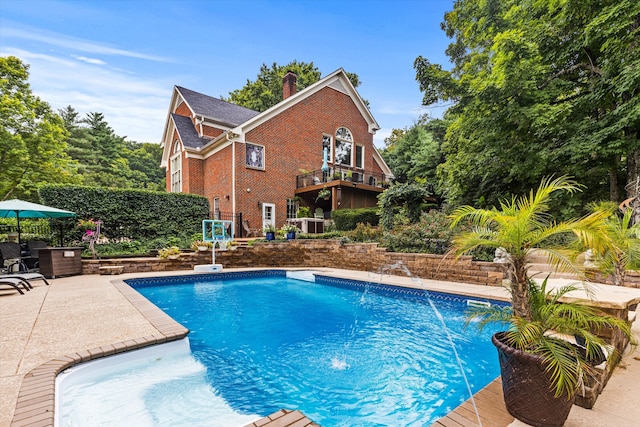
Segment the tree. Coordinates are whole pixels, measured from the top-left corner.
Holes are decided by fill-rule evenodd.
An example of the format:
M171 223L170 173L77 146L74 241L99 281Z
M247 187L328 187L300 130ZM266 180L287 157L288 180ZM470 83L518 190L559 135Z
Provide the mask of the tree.
M102 113L94 112L87 114L84 118L80 118L78 113L73 107L69 106L58 112L63 120L68 133L68 151L71 157L77 161L78 171L86 185L126 188L144 188L156 191L164 191L165 187L164 182L165 174L160 165L162 150L158 144L145 143L141 144L133 141L125 141L124 137L118 136L108 124Z
M443 140L445 124L442 120L434 119L416 123L413 127L403 130L393 130L392 136L385 140L387 146L380 153L389 166L398 182L410 182L421 179L433 184L437 183L436 172L436 167L444 161L440 147Z
M0 198L4 200L10 198L22 198L38 202L37 187L42 182L79 183L79 178L73 167L73 162L66 152L66 132L61 118L55 114L47 103L34 96L28 83L28 66L15 56L0 57L0 171Z
M246 84L243 88L235 90L229 93L229 98L223 98L224 100L261 112L275 105L283 100L283 90L282 80L285 74L289 71L294 72L297 76L297 91L301 90L320 80L321 74L317 67L314 66L313 62L309 63L301 62L295 60L286 65L280 66L275 62L269 67L263 63L259 73L255 81L247 80ZM356 74L346 72L351 83L356 87L360 84L359 78Z
M450 72L420 56L414 63L425 106L438 101L456 102L446 115L449 120L446 142L442 145L447 160L439 169L438 174L453 201L480 203L489 207L506 194L519 193L532 186L542 177L560 171L573 175L590 189L581 195L584 201L608 198L618 201L625 184L617 180L634 181L640 172L640 10L640 3L634 0L527 2L516 0L493 0L482 2L463 0L455 2L453 11L446 14L443 29L453 40L446 51L454 66Z

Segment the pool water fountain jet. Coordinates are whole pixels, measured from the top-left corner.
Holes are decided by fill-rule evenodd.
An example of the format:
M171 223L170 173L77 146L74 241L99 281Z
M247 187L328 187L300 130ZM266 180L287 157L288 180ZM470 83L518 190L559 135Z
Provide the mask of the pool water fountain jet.
M347 327L345 324L345 340L342 353L331 358L331 368L335 370L345 370L351 367L348 361L348 357L350 350L351 344L356 338L358 331L358 311L367 304L367 296L369 289L369 283L375 281L369 276L369 281L365 283L363 292L354 308L353 321L354 322Z
M431 307L440 323L445 333L464 381L472 403L479 427L482 427L482 423L469 382L462 366L462 363L452 338L450 332L442 315L431 299L429 291L419 277L413 275L407 266L403 262L401 259L391 264L379 268L380 280L379 282L382 283L382 278L386 275L391 275L395 271L400 271L406 275L420 290L424 291L430 307Z

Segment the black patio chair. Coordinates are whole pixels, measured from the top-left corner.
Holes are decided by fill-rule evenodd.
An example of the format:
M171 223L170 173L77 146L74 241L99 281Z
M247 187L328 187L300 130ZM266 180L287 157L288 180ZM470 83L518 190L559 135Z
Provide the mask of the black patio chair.
M9 242L0 242L0 268L5 269L6 272L27 272L28 268L24 262L19 243Z

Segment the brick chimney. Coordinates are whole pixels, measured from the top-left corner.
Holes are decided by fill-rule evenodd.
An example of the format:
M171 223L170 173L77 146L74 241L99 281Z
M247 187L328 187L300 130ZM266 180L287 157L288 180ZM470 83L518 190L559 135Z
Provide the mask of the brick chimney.
M297 89L297 76L293 71L288 71L283 78L283 100L295 94Z

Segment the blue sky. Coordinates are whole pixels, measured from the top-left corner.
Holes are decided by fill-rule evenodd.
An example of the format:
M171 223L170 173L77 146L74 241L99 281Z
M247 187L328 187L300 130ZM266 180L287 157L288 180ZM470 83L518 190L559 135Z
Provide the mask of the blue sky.
M372 113L382 128L373 138L380 148L393 128L406 128L424 113L440 118L443 107L421 107L422 95L415 80L414 59L420 55L449 69L445 49L450 42L440 27L445 12L452 9L454 0L298 0L245 1L219 0L96 0L91 1L21 0L1 0L0 5L0 56L15 55L30 65L30 82L33 92L56 109L72 106L81 113L101 112L117 134L139 142L160 142L173 86L178 85L216 97L225 96L255 79L262 63L284 65L294 60L314 63L324 76L341 67L358 75L362 83L358 88L360 95L369 101Z

